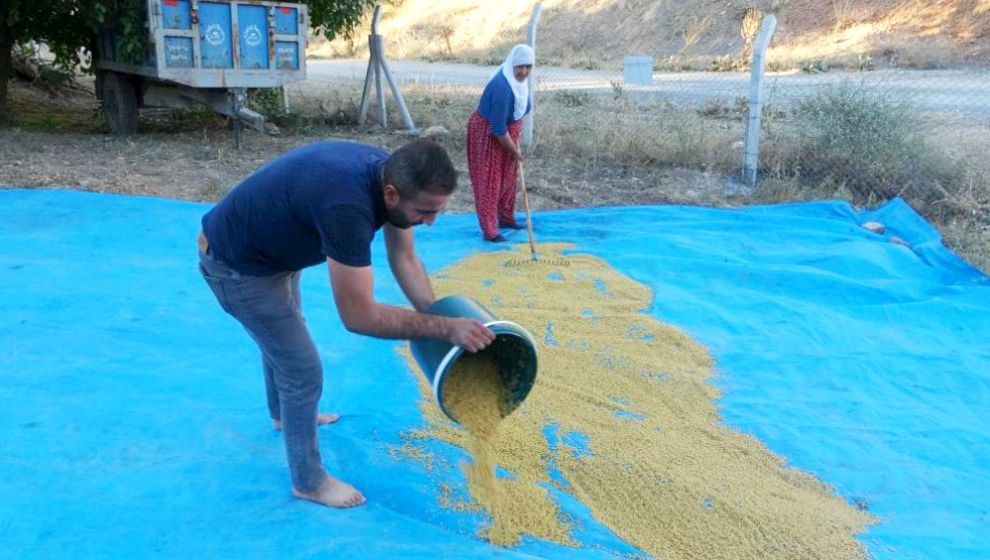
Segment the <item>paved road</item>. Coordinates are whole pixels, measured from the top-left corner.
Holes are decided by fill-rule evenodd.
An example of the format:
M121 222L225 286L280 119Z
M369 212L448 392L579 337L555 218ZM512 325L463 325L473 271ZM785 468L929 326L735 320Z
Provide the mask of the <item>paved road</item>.
M792 73L766 75L766 94L773 102L786 104L820 91L822 87L849 82L909 100L922 109L958 117L986 119L990 125L990 71L960 70L880 70L868 72L832 71L820 74ZM534 73L538 92L579 91L597 95L612 94L618 85L626 94L644 98L662 99L677 103L697 103L712 99L732 100L748 95L749 74L740 73L710 73L706 72L654 73L651 86L623 84L621 72L579 70L538 66ZM398 82L465 88L479 91L494 72L493 68L460 64L389 60L392 73ZM362 82L367 68L366 60L308 60L307 64L308 82L316 84L344 81Z

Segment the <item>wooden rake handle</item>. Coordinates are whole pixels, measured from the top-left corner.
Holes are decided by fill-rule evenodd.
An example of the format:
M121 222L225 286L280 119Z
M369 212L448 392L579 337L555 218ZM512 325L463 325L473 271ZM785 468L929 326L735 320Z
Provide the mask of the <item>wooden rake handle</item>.
M519 178L523 194L524 205L526 213L526 223L530 247L532 260L537 260L537 255L536 251L529 204L528 199L528 195L523 168L521 160L518 160L518 170Z

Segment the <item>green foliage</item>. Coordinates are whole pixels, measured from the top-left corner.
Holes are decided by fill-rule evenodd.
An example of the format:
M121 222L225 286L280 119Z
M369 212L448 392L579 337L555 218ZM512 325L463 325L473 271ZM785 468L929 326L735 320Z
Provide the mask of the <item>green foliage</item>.
M46 42L62 65L73 67L80 63L78 49L88 47L91 39L90 18L97 0L3 0L0 5L0 49L9 50L13 44L21 43L31 40L40 40ZM0 61L5 61L4 56L0 55Z
M15 62L23 67L33 67L35 73L34 78L34 84L52 93L57 93L66 89L74 82L75 76L72 68L57 64L42 63L38 59L39 54L31 43L16 44L12 53L12 58Z
M929 142L925 124L910 103L884 95L879 95L844 83L801 103L795 116L804 140L798 151L797 167L805 178L814 181L829 180L844 187L862 199L888 198L901 195L927 201L937 199L946 191L944 186L957 180L949 158Z
M116 31L119 35L119 43L120 53L123 61L133 63L139 63L143 61L150 48L150 43L145 26L147 18L147 6L145 0L116 0L116 11L108 20L99 23L104 24L116 22Z
M322 34L331 39L339 35L349 36L353 30L361 21L367 12L372 9L378 2L374 0L302 0L308 7L312 27L317 35Z
M280 88L260 88L248 90L248 106L252 109L264 115L274 115L284 111L284 105L282 101L282 95Z

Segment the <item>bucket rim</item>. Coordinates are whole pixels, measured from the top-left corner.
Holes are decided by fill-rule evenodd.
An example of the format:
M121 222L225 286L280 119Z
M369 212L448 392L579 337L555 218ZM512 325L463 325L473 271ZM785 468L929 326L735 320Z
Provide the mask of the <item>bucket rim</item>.
M447 417L454 420L445 406L440 396L440 386L448 370L450 365L458 356L464 352L463 346L453 345L438 365L434 373L432 384L434 400L440 407ZM489 328L496 334L510 334L517 335L521 334L531 345L535 354L537 347L536 341L529 331L520 325L514 322L506 320L494 320L483 323L484 326ZM515 329L503 328L508 326L515 327Z

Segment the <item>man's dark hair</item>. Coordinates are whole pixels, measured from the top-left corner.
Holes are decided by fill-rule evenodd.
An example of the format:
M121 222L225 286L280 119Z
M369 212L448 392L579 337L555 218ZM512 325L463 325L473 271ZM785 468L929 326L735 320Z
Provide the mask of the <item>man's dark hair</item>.
M386 159L383 172L385 184L391 184L397 189L402 197L412 196L421 191L425 191L433 194L450 195L457 187L457 173L445 149L432 139L418 139L410 142L393 153Z

